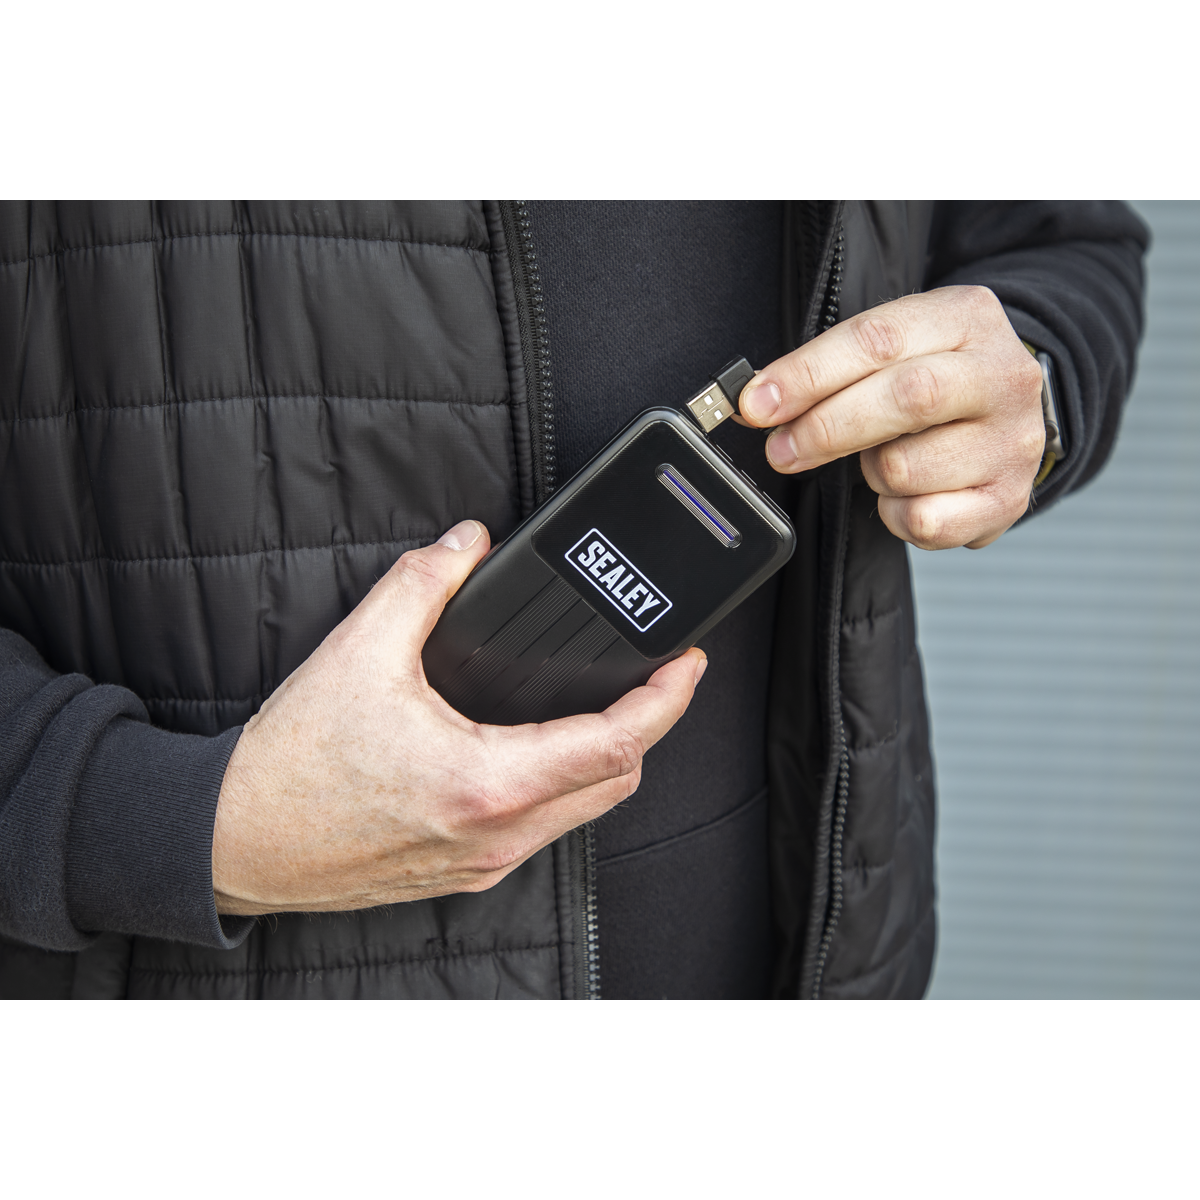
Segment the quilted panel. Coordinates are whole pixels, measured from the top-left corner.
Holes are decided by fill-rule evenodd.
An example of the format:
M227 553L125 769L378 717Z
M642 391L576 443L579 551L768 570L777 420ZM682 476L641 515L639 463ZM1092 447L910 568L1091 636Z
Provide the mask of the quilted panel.
M0 622L29 638L55 668L126 685L148 702L156 722L208 734L242 720L305 658L399 555L471 515L502 537L519 519L518 481L505 351L492 280L486 219L478 203L73 203L0 206L0 368Z

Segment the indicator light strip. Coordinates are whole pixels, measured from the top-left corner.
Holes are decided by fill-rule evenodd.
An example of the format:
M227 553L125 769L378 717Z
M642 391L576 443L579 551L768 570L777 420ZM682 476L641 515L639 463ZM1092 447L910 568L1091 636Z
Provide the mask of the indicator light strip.
M740 533L670 464L661 464L656 471L656 477L712 534L728 548L736 548L742 541Z

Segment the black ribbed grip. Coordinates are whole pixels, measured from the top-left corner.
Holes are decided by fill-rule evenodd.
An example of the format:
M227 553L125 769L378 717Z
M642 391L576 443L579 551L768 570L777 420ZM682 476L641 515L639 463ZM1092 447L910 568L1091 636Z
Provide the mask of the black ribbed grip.
M600 616L594 616L580 629L523 684L498 707L488 719L491 724L512 724L534 719L550 700L610 647L619 638L616 633Z
M459 712L485 689L551 626L579 602L579 595L558 576L522 607L462 664L439 690L444 699Z

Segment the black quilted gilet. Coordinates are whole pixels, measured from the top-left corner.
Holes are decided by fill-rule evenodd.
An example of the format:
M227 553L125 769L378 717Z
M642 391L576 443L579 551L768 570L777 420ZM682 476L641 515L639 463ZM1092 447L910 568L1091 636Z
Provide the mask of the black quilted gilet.
M405 550L428 543L462 517L475 516L499 539L516 523L531 488L523 398L513 399L493 268L497 249L484 206L470 203L161 203L6 203L0 212L0 621L29 640L53 668L131 688L164 728L211 735L245 721ZM562 994L556 852L547 850L494 891L344 916L286 916L262 922L239 949L221 952L155 940L106 937L76 958L74 993L143 996L545 996ZM16 957L37 960L58 980L65 956L24 949Z
M53 668L132 689L160 727L210 736L243 723L401 555L470 515L502 538L533 505L534 468L511 271L497 207L474 203L73 202L0 204L0 625L25 637ZM779 952L777 995L920 995L932 956L932 794L905 548L871 518L872 496L846 464L834 464L799 486L795 520L819 555L797 556L784 577L770 736L773 873ZM0 943L0 981L6 994L153 997L572 997L576 974L572 868L561 844L545 849L493 890L348 914L293 914L262 920L240 948L225 951L109 934L75 955ZM797 263L811 271L819 222L804 218ZM848 255L847 295L856 281L854 254Z

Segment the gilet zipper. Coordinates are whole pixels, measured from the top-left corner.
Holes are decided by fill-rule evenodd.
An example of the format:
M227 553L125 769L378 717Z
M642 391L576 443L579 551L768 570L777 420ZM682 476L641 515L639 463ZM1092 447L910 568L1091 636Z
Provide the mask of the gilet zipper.
M533 464L535 503L540 505L546 501L556 488L556 463L554 443L554 401L549 344L543 293L526 201L502 201L499 206L512 269L514 290L527 392Z
M525 372L533 467L535 504L543 504L557 487L556 455L554 440L554 398L545 305L527 204L523 201L501 201L499 206L512 272L523 366ZM575 998L600 999L598 936L594 833L590 823L567 835L567 849L571 859L572 917L575 936Z
M499 202L512 271L523 362L526 378L536 504L544 503L557 486L554 438L554 399L545 306L527 204L522 201ZM582 999L600 999L594 832L590 824L567 835L572 864L573 918L576 948L575 995ZM842 848L849 795L848 756L839 703L831 705L829 736L837 754L837 773L829 856L829 898L822 937L817 952L811 997L819 999L825 965L842 909ZM838 319L844 262L844 230L840 203L833 212L832 244L815 291L823 299L819 313L819 332L830 329ZM833 604L831 637L838 637L840 626L840 595ZM831 680L831 694L838 696L837 679Z
M831 673L828 734L830 746L835 748L837 764L828 859L828 902L822 935L817 950L810 999L821 999L825 967L843 906L843 875L842 866L844 835L849 799L849 771L848 750L840 705L840 686L837 677L840 661L839 647L841 618L841 564L845 558L847 532L843 516L839 531L838 566L834 573L830 609L830 643L828 660ZM838 321L845 255L842 209L840 203L835 210L833 237L820 317L820 333L832 328Z
M848 752L843 724L839 717L838 724L839 755L836 794L829 854L830 884L830 897L824 930L818 950L812 990L810 999L820 1000L825 967L835 931L839 921L843 903L842 851L849 795L849 775Z
M825 332L836 324L838 319L844 264L844 227L840 211L835 216L836 224L828 284L824 298L821 322L821 332Z

